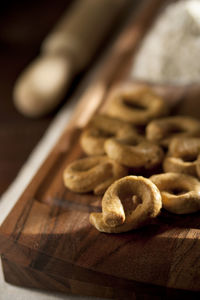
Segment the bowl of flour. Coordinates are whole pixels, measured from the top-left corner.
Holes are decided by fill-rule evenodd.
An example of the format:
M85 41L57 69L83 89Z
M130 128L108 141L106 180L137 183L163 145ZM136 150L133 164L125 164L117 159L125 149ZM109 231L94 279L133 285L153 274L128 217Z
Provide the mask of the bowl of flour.
M200 0L185 0L169 3L162 11L142 42L135 56L131 70L131 78L138 81L148 82L154 85L167 86L174 86L178 88L182 88L194 86L200 86Z

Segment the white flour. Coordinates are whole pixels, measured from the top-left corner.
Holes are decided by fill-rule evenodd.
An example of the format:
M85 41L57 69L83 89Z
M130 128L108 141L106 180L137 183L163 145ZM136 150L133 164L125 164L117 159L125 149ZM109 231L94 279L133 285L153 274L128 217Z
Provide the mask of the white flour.
M188 0L186 1L179 1L171 4L166 7L142 43L137 55L134 60L131 76L134 78L146 80L161 83L176 83L180 84L200 82L200 0Z

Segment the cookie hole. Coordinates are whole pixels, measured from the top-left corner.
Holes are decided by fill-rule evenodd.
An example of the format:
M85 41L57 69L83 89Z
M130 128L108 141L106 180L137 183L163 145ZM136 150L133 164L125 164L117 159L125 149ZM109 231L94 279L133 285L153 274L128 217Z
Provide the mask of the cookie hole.
M100 129L96 130L93 132L93 135L94 137L98 137L109 138L114 136L114 134L108 132L103 130L98 130Z
M174 126L174 125L170 127L168 131L169 134L174 134L183 133L186 131L184 130L180 127L178 126Z
M125 214L126 216L131 214L133 210L134 211L137 207L138 205L142 203L142 199L139 197L135 195L132 196L132 195L127 199L128 198L124 199L125 204L123 205L124 207Z
M129 215L135 210L138 205L142 203L142 199L138 196L133 194L133 193L127 186L127 189L119 192L119 197L123 206L125 213L125 215Z
M182 158L184 162L195 162L197 158L197 157L193 155L194 156L185 156Z
M140 142L140 140L136 138L134 140L134 138L129 140L128 139L122 140L124 139L119 140L120 143L128 146L137 146Z
M126 145L131 146L136 146L140 143L137 141L129 141L125 143Z
M143 106L142 105L141 103L131 101L131 99L123 98L123 103L128 107L132 109L134 109L142 111L146 110L147 109Z
M188 192L189 191L182 189L176 188L169 191L171 194L172 194L177 196L182 195Z

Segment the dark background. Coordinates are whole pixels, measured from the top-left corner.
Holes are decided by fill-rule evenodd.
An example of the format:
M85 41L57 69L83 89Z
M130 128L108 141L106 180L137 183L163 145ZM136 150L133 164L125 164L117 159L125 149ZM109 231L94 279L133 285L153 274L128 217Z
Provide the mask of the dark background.
M0 2L0 195L3 193L16 176L20 168L26 160L31 151L40 139L53 118L55 114L62 105L73 92L81 79L84 75L84 71L76 77L66 97L56 111L45 117L36 120L27 118L19 114L14 108L12 96L13 88L15 81L20 73L34 58L39 52L41 42L62 14L65 9L69 9L74 0L58 0L54 1L44 0L4 0ZM120 29L130 9L128 8L115 25L111 33L104 42L94 57L88 69L95 63L97 57L101 56L106 47ZM130 1L132 9L137 3L137 1Z
M0 194L5 190L14 178L22 165L25 161L33 148L37 143L53 118L53 114L38 120L34 120L26 118L19 114L15 109L12 102L12 93L14 83L18 75L23 69L38 53L41 42L47 33L52 27L62 13L65 8L69 7L72 1L62 0L50 1L46 0L30 1L25 0L11 1L6 0L0 2Z

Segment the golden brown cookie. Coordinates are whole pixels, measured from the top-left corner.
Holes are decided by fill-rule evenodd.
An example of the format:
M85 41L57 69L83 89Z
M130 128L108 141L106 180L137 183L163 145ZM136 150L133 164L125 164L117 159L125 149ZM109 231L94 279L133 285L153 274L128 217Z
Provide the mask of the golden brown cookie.
M178 138L173 138L170 142L168 155L164 160L163 164L163 168L165 172L175 172L182 173L197 177L197 159L198 155L200 152L200 138L194 137L176 137Z
M200 137L188 137L182 136L184 137L178 137L174 138L170 141L169 148L169 155L175 157L183 158L186 160L193 160L196 158L200 151Z
M163 168L164 172L172 172L186 174L197 177L197 173L196 169L197 165L196 159L195 161L186 161L182 158L168 156L164 158L163 164Z
M151 169L159 165L162 161L164 157L163 151L161 147L148 141L143 138L139 137L135 137L131 138L124 139L114 138L108 139L105 143L105 150L108 156L116 161L121 164L128 167L138 168Z
M176 214L183 214L192 213L200 210L200 182L194 177L188 175L176 173L166 173L164 174L160 174L151 176L150 179L159 189L162 197L162 203L164 208L169 211Z
M117 233L124 232L141 227L147 224L154 218L158 215L160 211L162 206L161 197L160 193L156 186L148 179L141 176L127 176L114 182L107 190L103 197L102 202L102 213L90 213L90 221L92 225L96 227L96 229L103 232L112 233Z
M134 129L131 125L124 121L101 114L96 114L92 119L89 125L89 127L84 130L83 131L80 138L80 142L82 147L84 151L87 155L103 155L105 152L104 148L104 144L107 139L111 137L126 137L134 135L134 136L137 135L136 129Z
M200 134L200 123L198 120L191 117L183 116L174 116L170 117L162 118L155 120L152 121L147 125L146 130L146 136L149 141L156 142L166 147L168 146L172 138L177 137L196 136L194 135Z
M153 91L153 90L146 86L135 86L137 87L129 86L125 86L120 89L116 90L116 92L112 94L109 104L107 107L107 113L111 116L119 118L125 121L131 122L132 124L139 125L146 125L150 121L155 118L157 118L166 115L168 112L168 108L165 101Z
M98 195L103 194L108 187L116 180L122 177L127 175L127 169L116 162L112 160L105 156L95 156L93 157L89 157L77 160L68 165L63 174L63 178L65 186L74 192L80 193L84 193L92 191Z
M197 177L200 178L200 154L199 154L196 161L196 167Z

